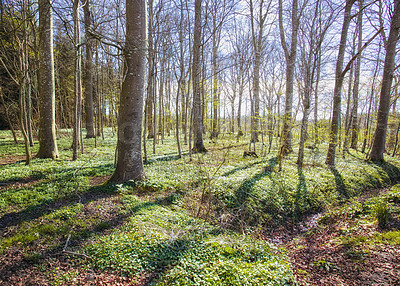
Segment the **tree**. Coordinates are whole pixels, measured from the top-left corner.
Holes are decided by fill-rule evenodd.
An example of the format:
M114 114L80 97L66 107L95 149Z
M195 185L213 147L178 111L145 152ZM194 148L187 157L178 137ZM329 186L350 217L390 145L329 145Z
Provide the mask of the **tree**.
M360 78L361 68L361 53L359 53L356 60L355 67L355 76L353 90L353 106L351 112L351 132L352 130L351 137L351 149L357 149L358 129L358 115L359 93ZM363 14L363 0L359 0L359 10L357 23L358 39L358 50L361 50L362 46L362 36Z
M383 161L383 154L385 150L386 135L390 103L391 88L395 66L396 44L397 44L400 28L400 0L394 0L394 9L391 21L389 35L386 44L386 53L380 97L377 120L377 124L374 135L374 138L371 151L368 158L373 161Z
M195 0L195 17L194 28L193 51L192 75L193 89L193 108L192 113L194 140L193 152L207 152L203 142L203 122L202 118L201 97L200 79L201 75L200 56L201 39L202 34L201 23L202 0Z
M265 11L263 11L264 5L264 0L259 0L258 16L256 20L255 14L253 0L250 0L249 5L250 5L251 27L252 41L254 52L253 82L253 100L252 104L254 113L251 124L252 125L251 138L251 142L254 143L258 141L259 124L259 120L260 88L260 68L262 56L263 39L265 22L269 13L272 1L269 2Z
M291 136L292 122L293 92L295 64L297 52L297 38L299 27L301 11L298 11L298 0L292 0L291 20L291 42L289 47L286 42L284 29L283 22L283 7L282 0L279 0L279 26L281 42L282 47L284 51L286 62L286 79L285 106L285 110L282 134L282 155L286 155L292 152ZM304 1L304 4L308 1Z
M72 146L73 150L73 155L72 160L76 160L78 156L78 150L82 143L84 142L80 142L81 134L82 103L82 79L81 75L82 67L82 58L80 36L79 10L79 9L79 0L73 0L73 11L74 33L74 39L75 61L75 73L74 77L75 81L75 90L74 113L73 138L73 142Z
M124 80L122 86L120 97L117 150L117 162L116 169L110 180L112 182L127 182L131 180L143 180L145 176L144 168L142 158L141 142L143 109L143 102L145 71L146 43L146 0L126 0L126 40L124 52L125 61L124 68Z
M345 73L343 70L343 66L346 44L347 38L347 34L351 19L351 10L355 0L346 0L346 4L344 12L344 20L343 20L341 36L338 54L336 65L335 78L335 82L333 98L333 108L332 115L329 138L329 144L326 162L326 164L330 166L334 166L335 160L336 149L339 127L340 120L341 92L343 84Z
M53 39L53 28L52 5L50 0L39 0L39 40L40 44L39 49L40 62L39 77L40 112L39 133L39 150L37 154L37 158L50 158L54 159L58 158L58 150L56 141L55 120L55 93L54 70Z
M87 130L86 138L94 138L95 136L94 120L93 89L93 41L91 36L92 22L92 18L90 8L90 0L82 0L83 3L84 17L85 37L86 41L86 50L85 73L84 81L85 89L84 91L85 95L85 101L86 123L86 132Z

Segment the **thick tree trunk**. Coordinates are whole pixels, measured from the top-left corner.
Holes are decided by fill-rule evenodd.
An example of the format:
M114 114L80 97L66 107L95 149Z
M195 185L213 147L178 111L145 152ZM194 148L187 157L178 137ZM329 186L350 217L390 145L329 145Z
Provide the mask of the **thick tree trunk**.
M58 158L58 150L56 141L55 120L55 93L54 70L53 41L53 27L52 8L50 0L39 0L39 36L40 48L39 46L40 64L39 77L40 111L39 134L39 150L36 157L43 158L50 158L54 159Z
M143 180L145 175L142 158L142 148L141 139L142 131L144 80L145 76L146 30L146 0L126 0L126 44L124 53L125 57L125 75L122 87L120 98L118 129L117 156L117 165L114 173L110 180L112 182L127 182L133 180Z
M390 104L391 87L395 65L396 45L397 44L400 27L400 0L394 0L394 11L392 17L389 35L386 47L386 54L381 89L378 113L377 121L377 125L375 130L374 139L369 157L372 161L383 161L383 155L385 150L385 146L387 126Z
M85 99L86 131L86 138L95 138L94 110L93 81L93 41L90 32L92 26L92 22L90 10L90 0L82 0L83 3L84 17L85 37L86 41L86 50L85 73L84 81L85 89Z
M193 54L192 76L193 88L193 111L192 109L194 141L193 152L207 152L203 142L203 122L202 118L201 97L200 77L201 75L200 56L201 40L202 36L201 21L201 13L202 11L201 0L195 0L195 14L194 31Z

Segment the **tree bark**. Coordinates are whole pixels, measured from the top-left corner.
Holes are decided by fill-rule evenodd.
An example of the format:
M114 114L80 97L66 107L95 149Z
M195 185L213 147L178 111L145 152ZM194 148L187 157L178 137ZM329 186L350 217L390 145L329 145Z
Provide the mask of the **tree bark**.
M155 138L155 133L153 119L153 111L155 103L154 98L154 68L155 70L154 64L155 58L154 54L153 31L153 0L149 0L148 9L149 13L148 18L148 77L148 81L146 106L147 120L146 118L147 124L148 134L147 139Z
M292 9L291 13L292 23L291 28L292 28L290 48L288 47L286 43L283 25L283 9L282 0L279 0L279 26L280 32L281 44L284 50L286 62L286 80L285 103L285 111L283 123L282 138L282 147L279 149L282 150L283 156L288 154L293 151L292 144L292 133L291 135L292 124L293 93L294 79L295 64L297 52L297 36L299 27L300 17L298 14L298 0L293 0L292 5Z
M82 0L83 3L84 17L85 37L86 41L86 50L85 73L84 81L85 89L85 97L86 133L86 138L95 138L94 110L93 81L93 41L91 36L90 31L92 27L92 19L90 9L90 0Z
M193 140L194 138L193 151L194 153L203 152L207 152L203 142L203 122L202 118L201 97L200 78L201 74L200 57L201 40L202 36L201 21L202 4L202 0L195 0L195 14L194 31L193 54L192 74L193 90L193 107L192 111L193 115Z
M39 77L40 111L39 134L39 150L36 156L39 158L50 158L54 159L58 158L58 150L56 141L55 120L55 93L54 70L53 41L53 22L51 0L39 0L39 36L40 48L39 46L40 64Z
M342 26L341 38L340 43L338 54L338 58L336 63L335 82L334 92L333 99L333 108L332 115L329 138L329 144L326 162L326 164L330 166L334 166L335 164L336 147L337 143L340 120L341 91L342 89L344 77L343 70L343 65L346 45L348 28L351 20L351 9L355 1L356 0L347 0L344 13L344 18Z
M353 105L351 115L351 148L357 150L358 134L358 103L360 79L361 67L361 53L359 53L356 60L355 67L354 75L353 98ZM358 51L360 51L362 47L362 36L363 14L363 0L359 0L359 11L357 23L358 35Z
M395 65L396 45L397 44L400 27L400 0L394 0L394 10L391 21L389 36L387 40L385 61L383 74L377 120L377 124L374 135L374 138L371 151L369 157L370 160L375 161L383 161L383 155L385 150L385 146L387 126L390 104L391 87Z
M79 0L74 0L73 9L74 34L75 56L75 72L74 77L75 87L74 115L73 138L73 144L72 142L73 153L72 160L76 160L78 157L78 150L81 145L80 141L81 133L81 127L82 105L82 85L81 70L82 72L81 61L82 57L81 52L80 33L79 12Z
M146 41L146 0L126 0L126 39L124 55L125 56L124 79L120 96L119 118L118 125L117 160L116 170L110 180L112 182L127 182L133 180L143 180L145 175L142 158L142 146L141 142L143 111L143 102L145 71Z

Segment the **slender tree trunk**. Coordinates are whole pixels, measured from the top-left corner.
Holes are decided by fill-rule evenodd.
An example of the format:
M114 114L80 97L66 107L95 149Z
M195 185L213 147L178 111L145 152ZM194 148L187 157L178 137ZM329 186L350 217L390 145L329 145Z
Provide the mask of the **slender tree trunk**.
M396 153L398 143L400 128L400 121L397 127L397 129L395 133L395 141L393 150L392 157L394 157Z
M321 66L321 50L317 50L317 58L318 56L317 62L316 73L316 80L314 94L314 146L318 145L319 143L319 132L318 127L319 129L318 116L318 90L320 78Z
M39 142L39 150L36 157L43 158L50 158L54 159L58 158L58 150L56 141L55 120L55 93L54 70L53 41L53 27L52 8L50 0L39 0L38 4L39 8L39 33L40 43L39 52L40 58L39 83L40 105Z
M31 94L32 88L31 79L28 72L27 76L27 80L26 101L26 124L27 132L29 139L29 143L32 148L34 145L33 135L32 128L32 99Z
M282 0L279 0L279 24L281 43L285 53L286 65L286 81L285 104L285 111L283 123L282 138L282 144L281 151L283 156L288 154L293 151L292 144L292 133L291 135L292 124L293 93L294 79L295 64L297 52L297 37L300 19L298 12L298 0L293 0L292 5L292 23L291 28L292 28L290 48L286 43L283 25L283 13Z
M4 100L3 93L2 94L2 89L0 86L0 98L5 111L7 122L11 130L12 134L15 144L18 144L18 140L16 134L16 132L14 128L9 115L9 111L7 106Z
M25 114L25 110L24 103L25 105L26 85L26 79L24 79L21 83L19 89L19 122L21 131L24 139L25 147L25 151L26 159L25 163L26 165L30 165L31 159L31 154L29 140L28 135L26 131L24 123Z
M153 115L153 109L154 109L153 105L155 105L154 98L154 72L155 68L154 63L155 59L154 50L153 27L153 0L148 0L148 9L149 13L148 18L148 80L147 91L148 93L146 103L147 115L147 119L148 139L155 138L154 130Z
M81 146L80 142L81 132L81 126L82 104L82 88L81 69L82 71L81 62L82 57L81 52L80 34L79 11L79 0L74 0L73 10L74 32L75 56L75 92L74 115L73 140L72 149L73 147L73 153L72 160L76 160L78 157L78 151Z
M376 77L379 67L379 60L376 60L376 64L372 81L368 107L368 110L366 120L363 144L361 150L362 153L365 153L365 150L367 146L368 137L370 126L370 117L372 106L372 102L374 98L375 90L375 83ZM377 53L378 57L379 57L381 49L380 45Z
M345 9L344 14L344 18L343 22L342 27L341 37L336 66L335 83L333 99L333 108L332 115L329 138L329 144L326 162L326 164L330 166L334 166L335 164L336 147L339 129L340 119L341 91L343 83L344 78L343 69L343 65L346 45L348 28L351 20L351 9L355 1L356 0L347 0Z
M126 0L126 39L124 55L125 57L125 75L121 90L119 111L117 153L118 153L116 170L110 180L112 182L127 182L133 180L143 180L145 175L142 158L142 148L141 143L143 111L143 99L144 87L146 46L146 0Z
M357 150L358 134L359 125L358 120L358 103L360 79L361 67L361 53L359 53L356 60L355 67L355 74L353 90L353 104L351 116L351 148ZM358 51L360 51L362 47L362 36L363 14L363 0L359 0L359 11L357 23L358 35Z
M348 153L349 138L352 119L351 115L352 111L350 111L351 99L352 92L353 78L354 70L354 66L353 64L350 70L348 86L347 95L346 106L345 125L344 123L345 131L345 136L343 146L343 156L345 156L345 153ZM355 48L354 44L353 47Z
M153 127L152 125L154 137L153 140L153 154L156 154L156 146L158 138L157 129L157 91L155 87L156 87L157 72L157 68L155 66L154 71L153 84Z
M212 99L213 112L212 119L212 128L211 139L219 137L218 136L219 131L218 128L218 116L219 100L218 91L219 93L218 84L218 79L217 62L218 52L217 37L216 18L217 14L215 10L212 16L213 29L212 40L212 58L213 76Z
M391 87L395 65L396 45L397 44L400 27L400 0L394 0L394 11L392 16L389 35L386 47L386 54L381 89L378 113L377 121L377 125L375 130L374 139L369 157L370 160L375 161L383 161L383 155L385 150L385 146L387 126L390 104Z
M238 106L237 117L238 131L238 135L237 133L238 138L242 136L243 136L243 134L241 122L241 116L242 102L242 98L243 96L244 86L242 82L239 84L238 97Z

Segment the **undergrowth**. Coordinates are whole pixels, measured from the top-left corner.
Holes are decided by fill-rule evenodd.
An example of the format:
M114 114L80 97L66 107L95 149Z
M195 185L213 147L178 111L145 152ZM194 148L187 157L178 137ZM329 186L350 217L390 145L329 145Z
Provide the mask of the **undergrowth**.
M186 145L183 151L183 158L178 158L173 137L165 139L162 144L157 144L157 154L148 154L148 160L145 164L146 181L124 185L111 185L91 186L92 179L100 178L104 183L113 172L114 155L116 138L107 133L106 140L98 139L96 147L94 139L85 139L84 145L85 151L77 161L71 161L70 139L63 137L59 138L60 159L55 161L47 159L33 159L31 166L25 166L23 160L0 166L0 228L3 234L0 240L0 251L4 253L15 247L22 248L27 260L38 262L50 251L61 251L69 236L73 243L69 246L92 257L92 267L117 271L129 275L138 275L143 272L155 273L154 283L168 285L283 285L292 283L293 277L284 254L274 246L250 237L254 231L268 225L276 225L301 218L305 214L329 209L333 206L348 202L366 190L386 187L396 182L400 176L400 159L391 157L383 164L374 164L363 159L364 155L353 151L346 159L338 158L336 168L324 167L325 144L316 150L306 150L305 168L297 168L293 154L284 160L282 172L277 170L277 148L273 148L270 154L256 158L242 158L248 138L244 138L239 142L229 136L207 144L208 153L189 157ZM379 203L364 204L354 208L354 214L368 210L368 215L381 222L381 228L389 226L396 211L397 198L388 197ZM14 145L9 135L0 131L0 159L18 158L24 153L23 145ZM388 234L375 239L390 240L392 236ZM111 220L106 222L101 214L106 214ZM237 230L244 235L239 235L231 230Z

